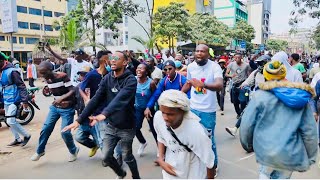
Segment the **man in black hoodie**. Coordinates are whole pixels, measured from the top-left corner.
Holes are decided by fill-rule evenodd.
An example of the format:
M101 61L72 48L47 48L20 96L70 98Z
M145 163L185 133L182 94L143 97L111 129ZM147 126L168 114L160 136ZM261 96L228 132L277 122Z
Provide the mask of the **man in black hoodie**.
M128 58L126 54L119 51L109 57L112 73L107 74L105 78L101 82L98 90L93 98L89 102L77 120L62 131L65 131L76 128L89 117L92 126L98 121L105 121L104 131L100 133L104 133L103 138L103 146L102 151L104 155L103 158L104 163L112 168L120 179L126 177L126 172L121 167L113 156L114 150L119 140L124 156L124 160L128 165L132 173L132 177L135 179L140 177L136 161L132 153L132 145L135 134L135 122L134 117L135 107L134 109L136 86L137 88L137 82L133 74L126 67L128 63ZM94 116L90 116L95 110L101 104L103 100L106 101L106 105L101 114Z

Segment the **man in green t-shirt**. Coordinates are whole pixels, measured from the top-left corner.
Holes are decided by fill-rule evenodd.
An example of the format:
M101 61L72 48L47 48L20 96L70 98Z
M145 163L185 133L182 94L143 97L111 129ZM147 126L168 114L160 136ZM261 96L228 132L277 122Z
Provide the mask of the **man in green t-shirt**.
M303 65L303 63L302 65L299 61L300 59L299 54L293 53L289 58L289 62L293 67L301 72L303 79L305 79L307 77L306 70Z

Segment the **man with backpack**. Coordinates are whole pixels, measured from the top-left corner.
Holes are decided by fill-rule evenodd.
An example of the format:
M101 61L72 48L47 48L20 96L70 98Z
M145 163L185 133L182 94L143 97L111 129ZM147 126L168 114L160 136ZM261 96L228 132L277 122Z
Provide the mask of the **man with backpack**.
M153 117L152 114L151 110L154 108L155 104L155 103L158 99L163 91L171 89L180 90L181 90L183 86L187 81L186 77L183 76L176 72L176 68L175 63L171 60L165 61L163 71L165 72L167 76L161 80L155 92L154 92L147 105L147 107L144 113L146 118L149 119L152 117ZM188 97L189 95L189 91L188 93Z

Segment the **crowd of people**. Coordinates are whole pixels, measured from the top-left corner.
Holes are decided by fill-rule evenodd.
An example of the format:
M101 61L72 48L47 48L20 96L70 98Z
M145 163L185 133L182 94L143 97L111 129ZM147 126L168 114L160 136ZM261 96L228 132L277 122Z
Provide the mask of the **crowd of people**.
M256 153L256 159L260 166L259 178L290 178L294 171L302 172L308 170L316 161L320 137L316 122L319 120L320 72L320 56L309 58L295 54L277 53L273 56L269 53L262 52L244 57L240 52L229 56L226 52L220 56L215 56L212 49L201 43L194 51L186 55L178 54L171 55L170 51L153 55L148 54L135 59L134 51L99 51L96 56L90 56L81 49L74 51L69 58L65 58L53 51L49 44L45 47L62 65L55 69L51 61L43 61L37 68L38 73L44 78L54 97L54 101L49 108L49 112L42 128L36 153L31 157L31 161L38 161L45 153L45 147L58 119L62 119L61 134L70 154L68 162L76 161L80 147L75 145L71 131L76 129L75 140L90 150L89 157L93 157L100 148L102 155L102 166L111 168L119 178L123 178L128 174L123 168L123 161L128 165L133 178L141 178L132 148L134 137L139 141L138 156L142 156L148 144L141 130L145 118L157 145L157 156L154 163L163 169L163 178L201 179L206 178L215 178L218 174L218 153L215 138L216 113L220 108L220 114L225 115L224 108L225 96L228 91L236 113L237 122L234 127L226 127L226 132L235 137L240 130L240 142L246 151ZM16 66L11 65L4 56L0 56L2 79L6 116L14 115L17 102L25 102L26 87L22 81ZM26 145L31 137L17 122L13 116L7 119L12 123L10 128L16 139L8 146ZM28 73L29 85L34 86L33 82L37 77L34 65L29 60ZM11 84L3 80L3 72L9 75ZM20 139L19 134L23 136L24 140Z

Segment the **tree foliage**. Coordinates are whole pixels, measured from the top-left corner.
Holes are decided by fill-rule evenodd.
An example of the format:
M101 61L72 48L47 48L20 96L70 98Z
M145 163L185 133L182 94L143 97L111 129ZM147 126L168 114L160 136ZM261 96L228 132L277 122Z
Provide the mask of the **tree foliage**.
M170 6L163 7L159 7L158 11L154 14L153 20L154 34L157 36L161 37L163 42L169 44L169 50L173 49L174 39L178 38L181 40L187 40L189 36L188 35L189 30L190 32L190 28L188 24L187 24L189 16L188 11L184 8L184 4L182 3L178 3L172 2L168 5Z
M231 38L230 36L230 32L227 26L218 20L215 16L208 14L195 13L189 18L188 25L191 29L189 33L190 40L195 43L203 42L211 45L218 46L227 46L230 42Z
M246 21L241 20L237 22L235 26L231 31L232 36L234 39L243 40L247 42L251 42L255 37L255 31L254 27L247 23Z
M312 37L315 43L315 47L318 49L320 49L320 24L319 24L314 32Z
M281 51L281 50L285 51L286 50L288 46L288 42L287 41L279 40L269 39L271 40L268 40L266 45L267 45L268 50Z
M289 24L294 27L296 27L297 24L302 21L301 15L302 16L308 14L311 18L315 18L320 19L320 1L318 0L293 0L293 3L296 8L296 9L291 12L292 17L289 21Z

